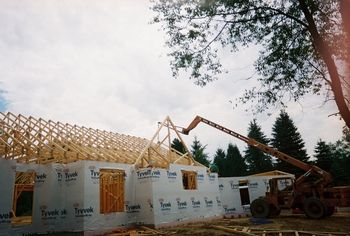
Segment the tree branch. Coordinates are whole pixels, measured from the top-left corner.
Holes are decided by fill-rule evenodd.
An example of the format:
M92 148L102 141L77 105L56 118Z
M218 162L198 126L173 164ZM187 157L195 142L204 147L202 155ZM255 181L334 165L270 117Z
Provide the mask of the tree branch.
M199 50L193 53L194 54L200 53L207 49L213 42L217 40L217 39L221 34L225 28L228 24L227 22L226 22L223 27L222 27L218 33L206 46Z
M331 81L327 79L325 74L316 66L309 60L308 59L308 63L316 70L320 73L323 78L330 86L332 85Z
M286 17L291 19L298 23L306 28L310 27L308 25L308 24L305 23L301 20L291 15L284 12L279 9L277 9L270 7L262 7L269 10L274 11L282 15L286 16Z
M321 57L325 63L329 73L332 82L331 84L331 88L333 92L335 99L336 104L342 117L346 123L347 127L350 127L350 111L348 106L344 98L344 94L342 90L342 86L339 74L334 60L332 57L331 50L325 42L319 33L315 22L309 10L305 0L298 0L299 6L305 17L309 25L308 29L311 35L313 43L315 46L316 51Z

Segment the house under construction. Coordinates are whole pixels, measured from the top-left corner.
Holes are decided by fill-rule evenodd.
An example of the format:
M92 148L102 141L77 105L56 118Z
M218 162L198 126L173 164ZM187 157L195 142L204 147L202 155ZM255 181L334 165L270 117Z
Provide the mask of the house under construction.
M196 162L189 153L185 145L187 151L184 155L171 148L171 141L175 136L182 141L169 117L162 122L151 140L68 124L7 113L0 113L0 196L0 235L21 235L25 233L42 233L62 231L82 231L86 234L99 232L103 233L116 228L136 224L162 226L177 222L184 222L221 216L220 194L217 174L207 172L207 168Z
M219 180L216 173L210 173L207 168L195 161L169 117L160 124L151 140L89 128L9 113L0 114L0 235L26 235L53 232L84 232L84 235L97 235L112 231L117 228L138 224L163 227L168 225L217 218L227 215L239 215L249 213L249 203L255 198L264 195L267 180L260 176L227 178ZM180 153L171 147L171 142L176 136L183 144L187 153Z

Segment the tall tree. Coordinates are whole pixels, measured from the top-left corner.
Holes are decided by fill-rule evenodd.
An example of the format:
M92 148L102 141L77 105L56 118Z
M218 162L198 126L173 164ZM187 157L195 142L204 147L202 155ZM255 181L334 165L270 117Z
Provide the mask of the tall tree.
M213 162L218 168L218 173L219 177L225 177L227 176L225 172L226 155L224 150L220 148L218 148L215 153Z
M301 161L306 162L308 161L307 153L305 148L305 144L293 121L285 111L281 111L280 115L277 118L273 126L272 131L272 137L271 142L272 146L280 151L289 155ZM277 168L280 170L299 175L304 173L303 171L296 167L282 160L277 159Z
M344 127L343 128L343 138L342 136L343 142L345 142L347 144L349 149L350 149L350 128Z
M315 165L328 172L329 172L333 163L333 158L332 160L333 155L332 151L332 147L325 142L321 140L319 140L316 145L315 150L314 158L316 159L315 161Z
M348 0L342 0L342 16L340 12L340 0L317 1L301 0L270 1L198 0L189 1L175 0L171 1L163 0L153 0L153 9L157 14L153 22L160 23L167 36L167 45L170 49L171 65L174 76L178 76L180 70L190 71L190 78L195 80L197 84L203 86L207 83L217 78L220 73L225 72L219 58L223 55L221 48L228 49L235 51L249 45L254 44L262 45L258 58L254 65L257 72L256 78L261 84L256 88L247 88L245 95L241 98L241 102L258 101L257 111L265 110L269 105L284 104L291 99L299 100L307 93L319 94L322 87L331 92L326 95L327 100L331 96L347 126L350 127L349 94L344 93L350 86L346 79L349 75L350 71L343 71L343 62L349 59L348 44L344 28L349 29L347 19L349 15Z
M176 150L183 154L186 153L186 150L183 144L178 138L174 138L171 144L171 147Z
M245 151L245 153L244 157L248 165L249 173L253 174L261 172L269 171L273 169L273 164L271 158L266 154L260 150L254 147L250 146L249 145ZM261 143L267 145L269 142L268 138L266 137L262 131L260 126L257 124L255 119L249 124L248 131L248 138L252 138Z
M330 169L330 173L332 174L333 178L333 183L335 183L335 185L349 185L350 183L350 171L349 173L350 165L350 149L348 145L344 141L338 141L334 144L330 144L330 146L332 150L332 165Z
M230 143L227 148L226 161L224 168L225 172L225 175L229 177L238 176L243 176L247 175L247 165L240 152L237 146Z
M210 162L208 159L208 155L209 154L205 153L206 145L203 146L197 138L195 135L194 140L191 146L191 151L193 156L196 161L208 167L209 167Z

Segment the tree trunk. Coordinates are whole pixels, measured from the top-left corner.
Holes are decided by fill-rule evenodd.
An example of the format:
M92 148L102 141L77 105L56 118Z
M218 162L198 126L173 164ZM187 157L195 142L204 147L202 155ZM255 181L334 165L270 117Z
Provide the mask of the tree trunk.
M348 41L350 38L350 0L341 0L340 3L340 12L342 17L342 21L343 23L344 29L348 36ZM348 50L350 49L349 45L350 43L349 41L347 45L349 47L347 48ZM349 54L349 51L348 52Z
M345 100L341 82L340 78L335 62L332 57L330 49L321 37L318 32L316 25L312 16L304 0L299 0L300 8L305 16L308 23L308 29L310 33L316 50L324 61L327 67L331 82L330 86L334 95L335 101L341 116L345 122L347 127L350 128L350 111L348 106Z
M350 0L341 0L340 3L340 11L343 25L346 36L345 43L346 49L345 49L347 54L346 57L346 67L347 76L345 79L348 81L350 81ZM345 90L345 96L350 96L350 89L348 85L346 92Z

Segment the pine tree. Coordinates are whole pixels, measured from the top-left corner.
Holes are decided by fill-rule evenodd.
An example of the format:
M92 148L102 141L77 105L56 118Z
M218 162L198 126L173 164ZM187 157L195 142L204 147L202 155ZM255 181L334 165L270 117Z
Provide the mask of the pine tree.
M318 141L317 145L315 148L315 153L314 157L317 159L314 162L315 165L326 171L331 173L333 179L332 183L335 185L348 185L350 182L350 175L349 171L350 165L350 152L346 144L346 140L343 139L343 141L338 141L335 143L326 143L322 140Z
M176 150L183 154L186 153L186 150L183 144L179 139L175 138L174 139L171 144L171 147Z
M247 175L247 165L244 160L237 146L235 145L229 144L227 150L226 159L225 167L224 165L225 174L230 177L237 176L243 176Z
M280 151L289 155L303 162L307 162L308 158L305 147L305 144L293 121L285 111L281 111L280 116L276 120L273 126L272 130L272 134L273 138L271 139L272 143L272 146ZM294 174L299 175L303 174L304 172L298 168L282 160L277 159L277 169Z
M227 175L226 176L225 170L226 156L225 151L220 148L219 147L216 151L215 156L214 154L214 159L213 163L218 167L218 173L219 177L226 177Z
M346 143L346 140L343 139L343 141L338 141L334 144L330 144L330 145L332 152L332 158L333 162L331 168L330 167L330 172L333 178L333 184L338 185L349 185L350 183L350 171L349 173L350 165L350 152L349 147Z
M349 149L350 147L350 128L344 126L343 129L343 136L342 138L343 142L347 144Z
M244 157L248 165L249 172L252 174L262 172L269 171L273 169L273 166L271 158L266 154L262 151L251 146L248 146L246 150L245 151L245 155ZM248 137L254 139L259 142L267 145L269 141L268 139L263 133L260 126L257 124L255 119L249 124L248 133Z
M204 147L197 138L195 135L194 140L191 146L191 152L195 160L200 163L208 167L210 163L208 159L208 155L209 154L205 153L206 144Z
M315 153L314 158L316 158L315 163L315 165L328 172L329 172L333 163L332 156L332 148L323 141L321 140L319 140L316 145L315 149Z

